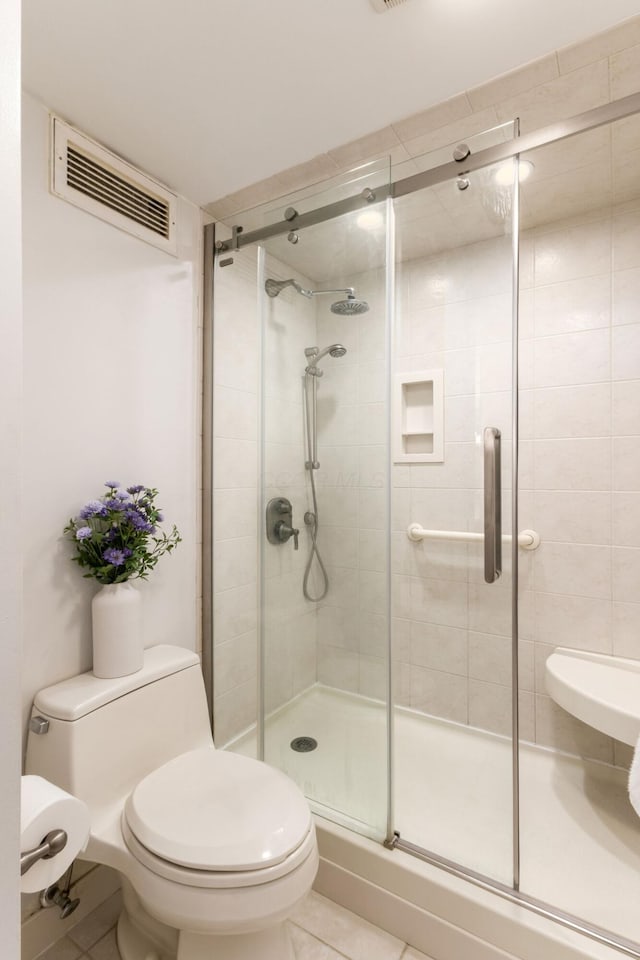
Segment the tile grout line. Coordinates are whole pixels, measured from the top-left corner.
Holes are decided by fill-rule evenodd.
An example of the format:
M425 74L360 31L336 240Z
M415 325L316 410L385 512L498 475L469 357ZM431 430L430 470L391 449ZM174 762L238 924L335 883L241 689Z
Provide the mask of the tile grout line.
M296 921L290 919L288 922L293 926L295 926L299 929L336 953L337 955L345 960L354 960L339 950L330 943L317 936L305 927Z

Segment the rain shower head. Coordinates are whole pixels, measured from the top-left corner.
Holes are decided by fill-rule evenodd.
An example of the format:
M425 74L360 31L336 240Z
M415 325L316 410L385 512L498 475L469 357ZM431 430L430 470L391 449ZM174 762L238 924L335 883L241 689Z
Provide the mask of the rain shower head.
M345 300L338 301L333 303L330 308L332 313L342 316L350 316L363 314L369 311L369 304L363 300L356 299L355 296L350 294Z
M265 281L265 292L272 298L277 297L284 288L291 286L300 294L308 298L320 295L339 293L347 293L347 299L334 302L330 308L333 313L342 316L351 316L365 313L370 309L367 301L356 299L354 287L323 290L309 290L305 288L293 278L280 281L270 278Z

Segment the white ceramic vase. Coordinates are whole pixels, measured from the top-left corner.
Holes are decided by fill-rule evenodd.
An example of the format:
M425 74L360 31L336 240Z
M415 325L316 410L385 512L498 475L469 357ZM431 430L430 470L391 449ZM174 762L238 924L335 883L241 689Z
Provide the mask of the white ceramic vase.
M130 675L143 667L142 596L130 582L123 583L103 585L92 599L93 665L93 674L100 678L112 678Z

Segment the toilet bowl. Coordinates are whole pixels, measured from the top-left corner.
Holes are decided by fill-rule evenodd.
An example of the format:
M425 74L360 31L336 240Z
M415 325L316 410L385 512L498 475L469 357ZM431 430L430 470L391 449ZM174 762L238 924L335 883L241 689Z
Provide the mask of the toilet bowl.
M39 735L42 724L34 724L27 744L27 771L43 775L88 803L92 825L85 858L115 868L121 876L124 906L118 925L118 943L123 960L288 960L294 957L284 921L311 887L319 864L313 820L305 797L289 778L255 759L215 749L209 727L202 677L197 656L180 648L163 646L147 649L143 669L131 676L108 681L84 674L43 690L34 699L34 715L49 720L47 733Z

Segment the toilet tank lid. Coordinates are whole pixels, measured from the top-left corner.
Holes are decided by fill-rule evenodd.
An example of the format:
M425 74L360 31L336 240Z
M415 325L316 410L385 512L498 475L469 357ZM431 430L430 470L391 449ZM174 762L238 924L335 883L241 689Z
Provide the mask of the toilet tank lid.
M34 698L34 709L52 718L68 721L74 721L127 694L162 678L199 664L199 657L192 651L172 645L159 645L145 650L143 667L135 673L123 677L108 679L96 678L91 671L73 677L39 691Z

